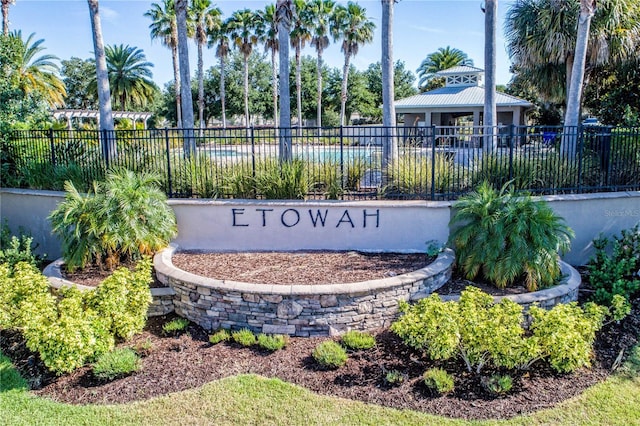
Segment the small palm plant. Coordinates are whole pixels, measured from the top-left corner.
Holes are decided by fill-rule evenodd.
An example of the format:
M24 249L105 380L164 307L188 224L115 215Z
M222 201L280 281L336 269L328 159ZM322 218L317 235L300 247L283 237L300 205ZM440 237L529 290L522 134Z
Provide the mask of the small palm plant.
M174 213L166 202L166 197L157 186L158 180L154 175L144 173L138 174L128 170L109 173L105 182L94 183L92 190L86 195L80 193L70 181L65 184L66 194L65 200L49 216L53 226L53 233L60 237L62 241L63 256L68 270L72 271L92 263L112 269L124 260L137 260L146 255L150 255L167 245L177 232L177 227Z
M559 260L559 252L567 251L574 233L554 211L543 201L534 201L530 195L517 195L511 190L507 190L508 183L498 192L485 181L472 193L456 202L454 206L457 212L451 220L452 232L449 240L456 251L457 264L468 279L473 279L480 274L500 288L513 284L516 279L524 276L527 289L533 291L540 287L550 287L560 275Z

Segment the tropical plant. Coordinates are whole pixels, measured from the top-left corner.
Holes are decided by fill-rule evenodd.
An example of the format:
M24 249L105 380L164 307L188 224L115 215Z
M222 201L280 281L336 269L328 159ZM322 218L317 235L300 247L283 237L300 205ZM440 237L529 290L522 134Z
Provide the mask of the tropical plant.
M97 359L92 368L93 375L99 379L111 381L112 380L129 375L139 370L141 366L140 358L132 348L120 348L100 355Z
M345 126L345 119L347 95L347 87L349 71L350 59L357 54L360 46L373 41L373 37L375 25L366 15L366 9L353 2L349 1L346 6L339 5L335 9L331 28L334 38L341 40L341 49L344 54L344 60L342 84L340 98L341 102L340 115L340 124Z
M305 20L308 24L309 31L311 35L311 46L316 50L317 58L317 105L316 126L322 127L322 94L323 86L322 81L323 53L329 45L329 35L334 12L335 4L334 0L311 0L304 10L305 16Z
M473 192L457 201L454 206L456 212L450 223L453 229L449 240L456 251L457 264L468 279L472 279L481 274L500 289L510 285L517 279L524 276L527 289L533 291L540 287L551 286L560 275L559 258L558 252L564 252L569 249L573 232L553 210L543 201L534 201L530 195L517 195L506 185L498 192L485 181Z
M292 156L291 119L290 78L290 64L289 51L291 22L293 18L293 4L292 0L277 0L276 5L276 17L278 37L279 67L279 75L278 79L279 91L279 101L280 117L276 124L279 126L278 137L279 135L279 155L280 161L287 162L291 160Z
M213 7L211 0L192 0L191 5L191 10L195 23L195 39L197 47L198 56L197 63L198 97L198 120L200 131L200 136L202 136L202 130L205 126L204 117L204 81L203 48L207 41L209 32L220 27L222 23L222 13L221 9L217 7Z
M105 182L95 183L93 190L86 195L80 194L71 182L65 185L66 193L65 199L49 216L53 226L53 233L61 238L64 258L68 269L72 271L92 263L112 268L116 266L124 259L138 259L144 255L149 255L166 246L171 238L175 236L177 230L174 213L166 203L166 196L157 187L157 177L146 173L138 174L126 170L109 173Z
M100 117L99 122L100 128L106 135L102 141L102 148L104 157L108 160L113 159L117 153L117 149L115 141L112 135L114 129L108 71L102 33L99 11L99 0L87 0L89 6L92 29L92 34L96 67L96 76Z
M484 55L485 69L483 121L484 123L484 137L483 150L486 152L494 152L497 148L496 127L498 125L496 103L496 46L497 8L498 0L486 0L484 4L483 10L485 14L485 42Z
M156 87L152 80L151 68L153 64L147 61L143 51L137 47L122 44L105 46L105 56L107 64L110 91L113 98L112 104L122 110L128 110L132 108L144 107L150 103L156 91ZM94 76L89 87L92 91L96 90L97 82Z
M331 369L339 368L347 362L348 356L344 348L334 341L328 340L317 345L312 353L312 356L321 367Z
M174 78L174 87L176 98L177 127L182 128L181 85L179 60L178 59L178 37L175 0L163 0L162 4L152 3L151 9L143 15L153 20L149 27L151 32L151 39L160 39L162 44L171 49Z
M254 46L258 43L258 38L256 31L259 27L261 20L260 15L248 9L235 11L226 22L230 36L238 50L243 54L244 62L244 115L246 128L250 126L249 105L249 72L248 61Z
M438 72L457 66L473 66L473 60L469 58L466 53L459 49L447 46L429 54L421 63L417 70L419 80L418 87L422 90L428 90L445 85L442 82L436 82L432 83L437 77Z
M393 43L393 17L395 0L382 0L382 27L381 31L382 43L381 66L382 88L382 120L383 126L387 129L394 129L396 126L396 118L394 102L395 100L395 86L392 49ZM387 134L383 142L383 168L393 163L398 159L398 151L397 138L392 134Z
M431 368L423 373L423 380L426 386L430 389L440 394L446 394L452 392L455 388L454 384L454 380L451 374L440 368Z
M19 62L15 64L18 77L18 87L25 95L29 95L33 93L39 94L52 107L64 105L64 97L66 93L64 84L58 75L60 70L58 65L55 61L59 60L56 56L48 54L36 56L46 48L42 46L44 39L34 40L35 33L30 34L26 40L22 40L22 34L20 30L9 33L9 37L13 39L20 44L20 51L21 55L18 58Z

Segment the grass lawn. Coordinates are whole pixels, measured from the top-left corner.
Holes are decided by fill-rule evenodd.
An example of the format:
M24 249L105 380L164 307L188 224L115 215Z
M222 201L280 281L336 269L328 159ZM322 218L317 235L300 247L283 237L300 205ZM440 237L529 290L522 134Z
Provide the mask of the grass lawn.
M0 354L0 425L111 425L118 424L155 425L247 425L313 425L418 425L489 425L494 424L517 425L640 425L640 378L637 373L640 368L640 351L636 347L635 355L627 365L628 374L619 374L591 388L581 395L552 409L506 421L469 422L444 418L411 411L404 411L375 406L353 401L317 395L300 387L279 380L250 375L237 376L210 383L200 388L132 404L104 406L70 406L28 394L26 384L6 357Z

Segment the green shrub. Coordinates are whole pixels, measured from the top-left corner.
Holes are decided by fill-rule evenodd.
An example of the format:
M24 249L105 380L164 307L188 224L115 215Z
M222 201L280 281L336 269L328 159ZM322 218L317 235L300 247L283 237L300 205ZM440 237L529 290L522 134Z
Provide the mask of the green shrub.
M242 329L231 334L232 340L236 343L240 344L242 346L248 347L256 344L256 337L252 331L246 328Z
M209 336L209 342L214 345L224 341L227 341L231 339L231 333L226 329L220 329L213 334Z
M462 198L454 204L456 212L451 221L452 230L450 242L456 251L457 264L468 279L475 279L480 273L499 288L503 288L512 284L517 279L524 275L528 291L553 285L560 274L558 251L563 252L569 249L573 231L563 223L562 219L543 201L535 201L528 195L517 195L503 187L499 193L485 182L476 191Z
M18 262L12 270L8 264L0 264L0 329L22 329L27 321L31 319L35 321L39 318L53 316L55 309L55 299L51 294L48 280L35 266L26 262Z
M452 376L444 370L440 368L432 368L423 373L423 379L426 386L430 389L440 394L446 394L452 392L454 389L454 380Z
M369 349L375 346L376 342L375 337L367 333L355 330L352 330L345 333L342 337L342 344L347 348L353 350L360 350Z
M172 335L174 336L182 333L186 330L190 323L190 321L184 318L176 318L162 325L162 329L164 334L168 335Z
M552 310L546 310L533 305L529 310L532 320L530 328L533 334L532 338L536 340L541 347L542 353L552 367L559 372L570 372L585 366L589 366L596 332L602 325L606 312L606 308L588 302L582 310L574 301L573 303L556 305Z
M487 390L493 394L498 395L506 394L512 389L513 385L513 380L511 376L507 375L495 374L483 380L483 384Z
M103 354L99 356L93 366L93 375L98 378L104 380L113 380L117 378L123 377L139 370L141 365L140 359L134 350L127 348L121 348Z
M19 232L19 236L12 235L10 230L5 220L0 229L0 264L4 263L8 264L9 268L13 268L18 262L26 262L36 267L41 265L43 259L33 253L34 246L32 237Z
M612 241L605 237L601 237L593 241L596 252L587 265L588 274L587 278L589 283L595 290L591 300L599 304L610 305L614 296L619 295L628 300L640 289L640 277L637 273L640 269L640 229L637 225L631 229L621 231L621 236L613 236Z
M275 335L267 335L262 333L257 336L257 342L258 346L265 350L272 351L276 351L281 349L285 347L288 340L287 336L279 334Z
M385 382L390 385L393 386L397 386L403 383L406 379L406 375L400 371L395 369L388 371L385 375Z
M147 257L138 262L134 271L130 271L126 268L119 268L103 281L89 297L92 308L104 319L110 332L115 336L126 339L143 330L146 321L148 308L152 300L149 285L152 281L152 264L151 259Z
M110 173L105 182L94 183L93 190L87 195L80 194L74 185L68 181L65 185L66 195L64 200L49 216L53 227L52 232L62 240L63 257L70 272L83 267L90 263L94 263L112 268L116 266L124 259L138 259L145 255L151 255L156 251L166 246L170 240L177 232L175 217L166 202L166 197L156 186L157 178L149 174L135 174L130 171L125 170Z
M619 321L623 319L631 313L632 307L629 301L624 297L617 294L612 297L611 303L609 307L608 314L611 318L612 321Z
M319 365L325 368L334 369L343 366L347 361L348 357L344 347L333 341L325 341L316 346L312 354L313 357Z

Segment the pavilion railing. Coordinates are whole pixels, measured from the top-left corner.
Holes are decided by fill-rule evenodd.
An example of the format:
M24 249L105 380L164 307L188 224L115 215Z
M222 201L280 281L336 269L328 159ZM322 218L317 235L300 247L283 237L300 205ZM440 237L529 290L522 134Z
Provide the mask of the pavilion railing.
M498 188L509 182L518 190L539 194L548 194L640 190L640 128L615 128L604 126L584 126L568 128L550 126L448 127L408 127L354 126L331 128L240 128L121 130L110 133L93 130L29 130L13 131L5 135L0 158L2 186L48 189L62 189L65 181L70 179L79 189L88 189L92 181L103 179L110 168L121 168L157 174L162 187L170 198L270 198L269 185L294 184L304 189L295 196L316 199L407 199L452 200L470 191L485 179ZM112 156L105 155L103 143L110 140L116 145ZM289 160L297 167L285 167Z

